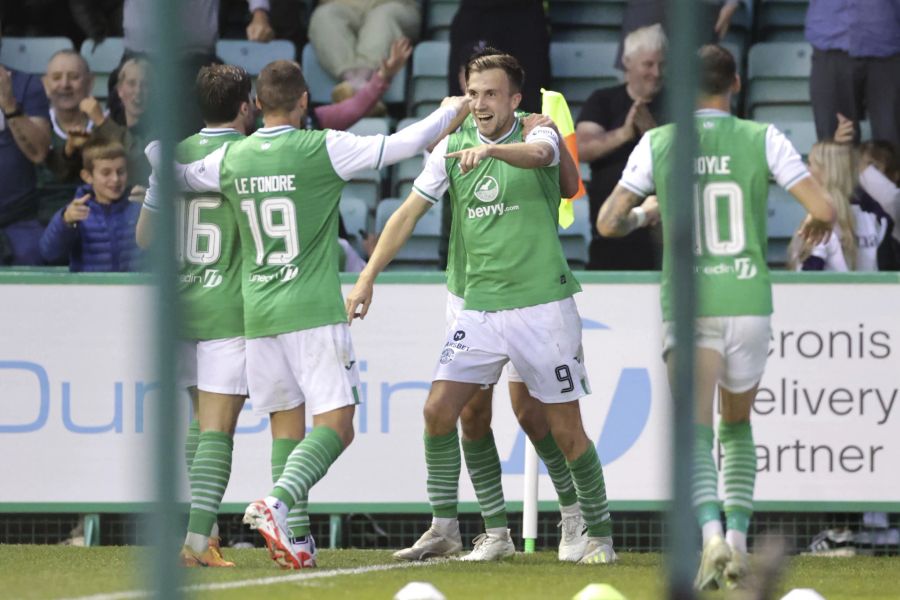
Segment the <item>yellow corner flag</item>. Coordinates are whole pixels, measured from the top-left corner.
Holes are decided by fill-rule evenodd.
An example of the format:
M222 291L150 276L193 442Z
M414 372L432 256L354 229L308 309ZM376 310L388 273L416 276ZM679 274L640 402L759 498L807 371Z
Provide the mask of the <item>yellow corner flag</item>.
M542 114L549 116L555 123L564 142L576 165L579 165L574 124L565 98L560 92L542 89ZM579 173L579 185L577 193L571 198L562 198L560 203L558 221L563 228L568 228L574 221L574 212L572 204L573 199L586 195L585 189Z

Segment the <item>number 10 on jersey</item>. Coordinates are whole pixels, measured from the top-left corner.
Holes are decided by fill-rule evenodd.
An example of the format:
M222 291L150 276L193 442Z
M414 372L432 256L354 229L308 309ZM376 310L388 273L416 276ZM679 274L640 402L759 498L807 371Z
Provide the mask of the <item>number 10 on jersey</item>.
M715 182L702 185L694 184L694 216L695 220L694 249L696 255L704 254L704 246L708 254L715 256L733 256L741 253L746 248L746 237L744 217L744 197L741 189L735 182Z

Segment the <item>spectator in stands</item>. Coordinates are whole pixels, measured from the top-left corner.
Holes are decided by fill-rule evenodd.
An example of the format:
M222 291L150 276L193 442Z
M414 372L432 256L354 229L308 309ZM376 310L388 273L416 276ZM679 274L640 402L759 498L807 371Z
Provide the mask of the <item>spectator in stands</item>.
M100 104L94 97L86 97L79 105L81 111L87 115L94 124L93 137L117 142L124 147L128 161L128 186L139 186L137 196L147 186L150 170L150 166L144 154L144 148L154 138L147 130L146 122L143 118L148 103L150 80L150 63L144 58L131 58L121 66L117 89L123 108L123 123L118 122L104 113Z
M834 137L838 122L838 112L857 124L867 116L872 128L873 138L887 141L900 146L900 3L894 0L810 0L805 26L805 36L813 47L810 93L818 138L822 140ZM859 131L857 126L853 139L859 142Z
M900 186L900 159L895 148L887 141L864 142L860 147L860 159L859 163L860 173L858 192L866 194L880 206L893 223L891 242L885 249L885 244L879 247L879 270L900 270Z
M269 0L268 20L273 31L274 39L290 40L298 53L307 44L307 19L308 5L313 3L306 0ZM220 4L219 31L220 37L224 39L239 39L251 34L247 31L248 23L247 0L222 0ZM251 20L267 16L264 14L258 16L255 12L250 16Z
M219 36L219 18L220 0L182 0L179 4L181 11L180 19L185 25L179 33L178 58L179 88L186 94L191 90L200 67L220 61L215 57L215 46ZM155 36L155 28L151 26L155 16L154 2L150 0L125 0L123 12L124 52L122 65L132 58L153 56L157 48L158 41ZM247 40L266 42L273 39L274 32L269 21L269 0L247 0L251 19L246 29ZM195 102L184 103L184 112L172 116L176 124L176 131L181 138L192 134L203 125L202 116ZM114 119L124 125L124 117L118 94L118 69L110 75L108 105Z
M44 160L50 146L49 106L39 76L8 69L0 64L0 265L34 265L40 263L39 241L42 229L37 219L36 166Z
M120 143L93 139L83 150L84 169L81 174L86 184L78 189L74 200L54 216L40 240L41 254L47 262L55 263L64 262L68 258L71 272L116 272L139 270L141 253L135 241L135 228L140 211L140 204L128 201L127 170L126 151Z
M732 18L737 11L742 0L704 0L697 3L696 12L700 20L698 27L698 44L717 43L723 41L730 28ZM666 0L627 0L623 17L620 41L615 62L617 68L623 69L623 53L626 39L629 34L638 29L660 23L665 28L667 23Z
M412 45L408 38L402 37L397 39L391 44L390 53L362 89L353 91L345 81L336 87L333 94L334 104L317 106L307 114L306 129L329 129L346 130L375 109L390 86L394 76L401 70L412 53Z
M122 27L123 19L123 0L68 0L69 7L72 19L82 33L81 38L88 38L96 44L101 42L108 37L122 37L123 33ZM81 40L76 40L77 45Z
M356 90L362 89L378 67L382 57L387 56L393 42L400 37L417 39L421 24L421 10L416 0L322 0L310 18L309 39L324 70ZM346 96L346 92L337 90L341 97Z
M549 27L542 0L462 0L451 24L448 75L448 89L451 96L461 95L464 87L459 80L458 73L475 51L489 46L501 49L516 57L527 74L522 91L522 100L518 109L528 112L541 113L541 87L550 88Z
M625 82L617 86L594 91L583 106L576 127L577 148L580 160L591 163L591 180L587 187L590 203L590 222L595 223L602 204L614 189L632 151L643 133L656 126L661 121L662 105L660 94L663 81L663 70L667 40L659 24L633 31L626 39L623 59L625 67ZM652 270L658 267L658 245L650 228L641 228L622 238L604 238L593 228L593 237L590 247L588 270Z
M866 194L857 188L858 174L857 151L851 146L830 141L814 143L809 156L810 173L828 192L837 214L837 223L830 239L814 247L807 246L796 235L789 246L789 267L795 270L858 271L879 271L879 247L886 241L890 242L890 233L894 223L879 205Z
M70 183L77 185L80 181L80 171L82 167L81 150L95 125L90 116L81 111L81 102L90 96L93 83L93 77L86 61L77 51L67 49L56 52L48 62L46 74L42 78L44 89L50 103L50 120L52 128L51 147L44 164L49 171L49 177L43 178L53 183Z

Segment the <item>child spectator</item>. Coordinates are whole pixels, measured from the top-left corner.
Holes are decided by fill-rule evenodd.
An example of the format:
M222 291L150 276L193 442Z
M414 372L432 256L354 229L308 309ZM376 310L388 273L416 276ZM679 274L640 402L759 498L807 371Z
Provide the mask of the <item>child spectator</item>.
M888 236L894 224L884 211L858 185L857 151L851 146L830 141L814 143L809 156L810 173L828 191L837 213L837 223L830 239L812 248L806 247L796 235L789 250L789 266L795 270L862 271L877 271L879 248Z
M73 201L54 215L40 240L40 250L45 261L56 264L63 263L68 259L71 272L118 272L138 270L141 256L135 241L135 228L141 205L128 201L126 152L122 144L92 139L82 150L84 165L81 175L86 184L78 188Z

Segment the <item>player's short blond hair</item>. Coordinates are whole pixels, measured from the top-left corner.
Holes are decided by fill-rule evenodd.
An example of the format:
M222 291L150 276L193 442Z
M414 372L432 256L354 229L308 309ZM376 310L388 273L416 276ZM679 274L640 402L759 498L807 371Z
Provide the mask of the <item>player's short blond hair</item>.
M623 55L623 59L628 58L641 51L658 52L666 53L667 47L667 37L660 24L656 24L649 26L640 28L633 31L626 36L624 42Z

